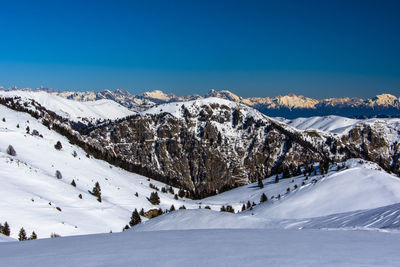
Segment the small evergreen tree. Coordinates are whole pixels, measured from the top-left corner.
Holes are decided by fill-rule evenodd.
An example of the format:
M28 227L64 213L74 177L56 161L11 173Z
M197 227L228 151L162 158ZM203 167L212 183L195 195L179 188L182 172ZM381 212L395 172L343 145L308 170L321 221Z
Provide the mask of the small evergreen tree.
M175 208L173 204L172 204L169 211L171 212L176 210L175 209Z
M263 193L260 198L260 203L262 203L268 201L268 199L266 195L264 194L266 193Z
M133 226L141 223L141 219L139 214L136 208L132 213L132 214L129 224L132 228Z
M275 183L279 183L279 175L277 174L275 178Z
M222 206L220 209L221 212L226 212L226 210L225 206Z
M264 187L263 183L261 179L258 179L258 186L260 189L264 188Z
M21 228L19 233L18 238L19 241L23 241L27 240L26 232L25 232L24 228Z
M55 175L57 179L62 179L62 175L60 171L58 170L56 170Z
M144 209L142 208L139 213L141 217L142 216L145 216Z
M251 206L251 204L249 200L247 203L247 208L248 210Z
M95 186L93 188L93 195L96 196L98 201L101 202L102 202L101 195L101 190L100 186L98 182L96 182Z
M8 155L12 156L16 156L16 152L12 145L9 145L6 152L7 152Z
M187 208L183 205L178 209L183 210L185 210Z
M60 141L56 141L58 142L54 145L55 149L60 150L62 149L62 145Z
M76 187L76 182L75 184L74 178L71 183L72 186L75 187Z
M226 207L226 212L235 213L235 212L232 206L228 205Z
M26 128L26 133L29 134L30 133L30 129L28 125Z
M241 211L245 211L246 209L245 203L244 205L243 203Z
M185 194L185 190L181 189L179 189L178 194L179 197L181 198L185 197L186 193Z
M81 200L82 198L82 194L79 194L78 196Z
M37 236L35 232L33 231L29 239L30 240L36 240L37 238Z
M3 235L10 236L10 228L8 222L7 224L7 220L4 224L4 226L2 228L2 233Z
M124 231L129 229L129 226L128 225L124 225L126 226L121 230Z
M152 192L150 195L149 201L154 205L159 205L160 203L160 199L157 192Z
M139 197L138 192L136 192L135 195L137 197Z
M178 200L178 195L176 193L174 196L175 201L176 200Z

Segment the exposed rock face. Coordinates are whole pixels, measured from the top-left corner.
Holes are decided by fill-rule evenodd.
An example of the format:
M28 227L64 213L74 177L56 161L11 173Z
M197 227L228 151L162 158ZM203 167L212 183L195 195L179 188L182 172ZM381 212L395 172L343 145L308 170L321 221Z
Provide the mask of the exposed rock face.
M196 101L183 104L170 104L163 107L171 113L162 113L163 105L145 114L130 117L123 120L99 127L90 132L88 142L103 148L114 155L123 155L124 160L152 169L164 177L169 177L169 183L177 184L195 193L199 196L210 194L253 182L260 178L266 177L276 172L281 172L283 168L294 169L298 166L325 159L330 156L330 152L320 150L306 140L323 139L319 136L312 136L306 133L294 132L282 125L242 105L218 99L211 101Z

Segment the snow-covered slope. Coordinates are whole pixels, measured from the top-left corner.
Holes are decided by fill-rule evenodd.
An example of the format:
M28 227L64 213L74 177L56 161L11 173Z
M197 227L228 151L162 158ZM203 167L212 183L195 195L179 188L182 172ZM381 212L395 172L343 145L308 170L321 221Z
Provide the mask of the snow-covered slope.
M247 201L258 203L253 209L235 214L205 210L178 211L154 219L143 224L135 229L139 231L229 228L311 228L315 229L324 228L398 228L400 219L400 179L383 171L375 164L355 159L346 161L347 169L337 171L333 167L326 177L320 175L312 176L307 180L302 176L282 180L277 184L273 183L273 178L263 180L265 186L262 190L254 184L237 188L202 200L203 205L224 205L231 204L237 212ZM259 204L261 193L266 194L271 200ZM285 192L287 188L291 189L290 193ZM300 184L305 181L305 185ZM296 184L298 188L294 190ZM278 199L278 194L282 196Z
M1 264L5 266L121 266L397 266L400 261L398 250L400 243L399 234L365 231L339 231L280 229L282 230L248 229L237 230L210 230L135 232L128 231L119 233L47 239L22 242L12 242L0 244L0 252Z
M0 97L20 97L27 101L34 100L41 105L63 117L75 121L84 121L85 119L89 121L112 119L113 120L135 114L136 113L111 100L105 99L94 101L81 102L67 99L41 91L34 92L28 91L0 91Z
M328 132L339 134L343 134L348 133L352 129L358 124L363 123L372 125L375 124L380 124L385 125L392 128L400 130L400 118L386 118L358 119L354 119L338 116L317 116L306 118L297 118L292 120L281 118L275 118L287 124L300 130L309 130L313 129Z
M262 204L258 206L254 209L254 214L264 217L275 218L305 218L322 216L337 213L366 209L371 209L396 203L400 203L400 179L385 172L381 171L380 167L371 163L359 164L356 159L348 160L347 164L350 168L330 175L323 178L314 185L310 185L301 187L296 191L291 193L282 201L274 201Z
M150 182L161 188L163 184L153 180L148 181L146 177L136 175L110 165L106 162L87 157L85 152L80 148L70 144L66 138L50 130L28 114L14 111L0 105L0 223L7 221L11 228L12 237L16 237L20 228L24 227L29 235L33 230L37 233L39 238L49 237L52 232L62 235L70 235L120 231L128 222L134 208L147 210L160 207L164 210L174 204L177 209L184 203L186 207L198 208L197 204L192 201L183 199L175 200L173 194L158 192L162 203L156 206L152 205L147 199L154 190L148 187ZM102 194L101 204L89 192L98 180ZM16 150L16 156L10 156L5 152L10 144ZM59 152L54 146L57 141L61 141L63 147ZM57 179L54 173L58 170L62 173L62 179ZM38 135L29 134L25 133L28 126L31 134L36 130ZM74 178L77 186L73 187L71 183ZM76 150L76 157L72 156ZM138 191L138 198L134 195ZM78 197L81 193L82 199Z

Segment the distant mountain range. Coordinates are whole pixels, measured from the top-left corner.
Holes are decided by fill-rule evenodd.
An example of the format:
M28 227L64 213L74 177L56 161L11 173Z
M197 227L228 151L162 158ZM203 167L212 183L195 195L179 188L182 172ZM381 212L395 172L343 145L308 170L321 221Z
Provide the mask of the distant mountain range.
M115 91L105 90L97 92L91 91L84 92L66 91L55 91L45 88L39 88L38 90L46 91L54 95L57 95L68 99L80 101L91 101L103 99L110 99L134 111L143 111L158 104L174 102L180 102L212 97L216 97L244 104L254 108L268 116L279 117L284 117L290 119L300 117L335 115L350 117L398 116L400 116L400 98L390 94L381 94L369 99L353 98L348 97L338 98L328 98L320 100L294 94L272 97L254 97L246 98L236 95L229 91L225 90L218 91L212 90L203 97L197 94L184 96L177 96L173 94L167 94L159 90L137 94L132 94L125 90L121 89L116 89ZM7 90L15 90L18 88L11 88Z

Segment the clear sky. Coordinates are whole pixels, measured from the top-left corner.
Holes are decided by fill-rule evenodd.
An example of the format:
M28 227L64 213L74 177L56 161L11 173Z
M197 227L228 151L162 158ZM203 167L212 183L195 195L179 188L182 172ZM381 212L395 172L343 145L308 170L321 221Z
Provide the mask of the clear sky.
M243 96L271 96L293 93L319 98L334 96L351 96L368 97L385 92L400 96L400 1L335 0L301 1L217 1L166 0L156 1L83 1L68 0L34 1L0 0L0 86L37 87L42 86L66 90L97 90L122 88L134 93L157 89L179 95L197 93L203 95L211 89L226 89Z

